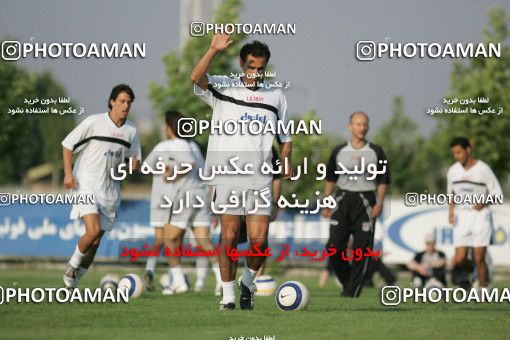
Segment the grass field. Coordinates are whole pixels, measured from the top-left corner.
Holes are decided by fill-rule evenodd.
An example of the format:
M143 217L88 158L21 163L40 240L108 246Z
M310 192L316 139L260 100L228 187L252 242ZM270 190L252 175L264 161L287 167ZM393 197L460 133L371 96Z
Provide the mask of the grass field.
M205 292L198 294L193 292L175 296L162 296L159 291L146 293L140 298L126 303L85 304L73 303L62 304L56 303L28 304L11 303L0 305L0 338L11 339L23 338L124 339L140 338L155 339L225 339L273 336L277 339L456 339L508 339L510 331L510 304L437 303L417 304L409 303L395 307L383 306L380 301L380 288L366 288L359 299L339 298L338 289L331 280L324 289L318 288L316 277L285 277L273 275L279 283L289 280L300 280L309 288L311 299L307 310L299 312L283 312L277 309L273 298L256 297L254 311L239 310L223 312L217 311L219 299L213 295L213 276L210 272ZM61 270L5 269L0 271L0 287L61 287ZM82 281L84 287L96 288L105 272L96 271L88 274ZM510 287L510 282L495 282L495 288Z

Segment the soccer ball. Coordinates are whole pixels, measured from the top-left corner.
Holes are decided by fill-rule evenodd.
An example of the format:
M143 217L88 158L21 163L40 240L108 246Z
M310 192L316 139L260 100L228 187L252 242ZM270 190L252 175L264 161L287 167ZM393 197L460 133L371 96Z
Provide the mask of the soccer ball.
M444 285L438 280L434 278L430 278L425 284L424 288L428 295L428 290L430 290L433 288L441 289L444 288ZM435 300L439 298L439 294L441 294L436 290L430 292L431 296L430 297Z
M258 277L257 277L254 282L257 288L255 295L260 296L273 296L274 293L276 289L276 283L274 279L270 276L268 275L262 275Z
M423 281L420 277L416 276L415 276L412 281L412 283L411 281L413 287L418 288L423 286Z
M117 289L121 290L128 290L128 294L130 298L137 298L142 294L144 290L144 286L143 282L140 277L136 274L131 273L131 274L126 275L119 281Z
M168 273L166 273L160 276L159 282L161 289L165 289L170 287L170 281Z
M309 300L309 294L307 289L301 282L295 281L288 281L279 286L277 290L275 295L276 303L278 308L284 311L292 311L303 310L307 307Z
M102 290L107 290L109 289L113 291L116 291L119 281L119 276L114 274L107 274L101 278L100 285L100 286Z

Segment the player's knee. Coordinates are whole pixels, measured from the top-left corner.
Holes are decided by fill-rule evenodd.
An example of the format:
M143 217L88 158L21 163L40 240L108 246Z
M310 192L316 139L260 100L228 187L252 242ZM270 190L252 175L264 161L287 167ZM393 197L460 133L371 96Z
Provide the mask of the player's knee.
M165 244L170 247L174 247L179 246L179 243L177 238L175 237L171 237L166 240Z
M226 231L222 231L222 243L227 244L232 244L239 238L238 233L233 230L224 230Z
M165 238L163 241L163 246L168 247L170 248L174 246L175 242L172 242L172 239L168 238Z
M95 240L100 238L101 234L101 229L99 225L91 227L87 233L89 237L93 238Z
M267 248L267 238L259 237L252 237L254 238L250 238L250 243L253 245L258 245L259 249L264 250Z
M210 240L208 239L204 239L200 238L202 239L197 239L197 243L204 249L208 249L209 250L214 248Z
M254 242L261 243L267 242L268 234L267 236L267 231L258 231L258 230L254 232L251 232L248 234L249 238L252 243Z

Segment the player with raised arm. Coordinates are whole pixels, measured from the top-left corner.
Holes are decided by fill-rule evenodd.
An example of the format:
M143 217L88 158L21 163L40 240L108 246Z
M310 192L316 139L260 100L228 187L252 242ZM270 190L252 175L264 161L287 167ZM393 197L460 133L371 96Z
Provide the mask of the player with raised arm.
M239 60L243 73L240 78L234 79L224 76L212 76L207 73L209 66L216 54L227 48L232 42L229 34L217 34L213 37L210 47L193 69L191 79L195 84L195 93L213 108L212 123L220 123L230 121L242 122L248 120L271 121L275 127L278 121L287 122L287 103L282 90L264 86L263 74L270 57L269 47L256 40L241 47ZM226 207L221 214L221 243L220 266L222 282L223 299L220 303L220 310L235 309L235 276L237 261L233 262L226 252L228 248L236 248L239 236L241 216L246 216L247 231L250 242L249 249L255 252L254 245L259 244L262 252L267 248L268 227L272 209L271 174L257 173L253 175L221 176L214 177L208 184L212 186L212 206L224 206L229 204L231 198L246 202L242 207ZM239 157L239 164L251 164L255 170L261 169L264 164L271 164L272 154L271 150L275 135L271 134L243 134L239 131L232 134L210 134L206 159L206 170L217 165L226 166L232 157ZM254 283L255 275L266 257L252 256L247 259L240 286L240 309L253 309L253 293L257 290ZM291 177L291 140L288 133L278 133L276 136L281 147L280 154L280 161L288 166L282 167L282 174L285 179ZM259 201L262 206L265 199L270 207L252 209Z
M471 284L468 277L471 265L467 258L468 248L473 247L473 258L478 274L480 288L486 288L488 284L488 271L485 259L487 248L490 244L493 231L492 214L488 203L482 203L470 204L466 203L457 205L450 203L448 220L454 227L454 238L455 252L452 271L452 282L464 288L469 288ZM502 191L499 182L489 166L484 162L473 157L471 146L468 139L463 137L458 137L453 139L450 145L452 155L456 161L449 169L447 175L447 194L455 194L474 199L474 196L502 195Z
M70 219L81 219L85 226L85 232L80 238L74 252L67 265L63 278L66 287L75 288L92 263L104 232L113 230L117 217L117 211L120 205L120 186L119 181L113 179L111 173L113 168L115 172L122 162L128 162L133 170L137 170L140 165L141 153L139 137L135 125L127 119L131 105L135 97L133 91L128 85L120 84L112 89L108 102L109 112L91 115L84 120L63 139L64 187L77 194L92 194L94 198L94 204L74 204L70 214ZM79 153L73 168L72 161L73 153Z
M173 181L169 181L165 180L166 175L162 174L154 174L152 180L150 208L150 225L154 228L155 238L153 248L161 250L165 245L164 232L166 227L168 228L171 215L171 208L161 208L164 195L173 201L176 195L176 186ZM165 134L167 139L157 144L145 159L144 164L148 165L154 169L158 161L164 162L165 166L170 166L170 160L174 160L172 152L177 151L174 145L175 138L170 123L171 111L165 113ZM148 291L152 291L155 289L154 284L154 278L158 257L148 257L146 263L145 275L144 276L145 285Z

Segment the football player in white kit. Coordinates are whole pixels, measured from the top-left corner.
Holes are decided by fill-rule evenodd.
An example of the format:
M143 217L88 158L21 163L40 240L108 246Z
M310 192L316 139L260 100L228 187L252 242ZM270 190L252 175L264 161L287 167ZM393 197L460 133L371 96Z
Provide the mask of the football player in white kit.
M164 244L173 251L176 247L180 247L187 228L192 228L197 243L205 250L215 250L210 240L210 233L211 217L206 205L201 208L185 207L181 208L179 203L181 199L185 202L187 195L191 204L197 203L193 201L196 194L207 204L207 190L198 175L198 169L204 167L204 159L198 146L193 140L181 138L176 134L179 119L183 118L182 114L176 111L167 111L165 115L165 131L168 139L156 145L144 162L154 169L158 161L165 163L166 171L164 175L154 175L151 196L151 225L155 227L156 235L155 247L161 248ZM169 267L168 275L171 280L171 286L162 290L164 295L169 295L187 292L188 286L181 265L180 257L168 256ZM216 290L219 294L221 280L217 256L211 256L209 259L216 277ZM191 164L193 170L188 173L176 175L174 180L169 181L167 176L172 176L174 165L179 171L184 163ZM146 275L148 280L152 284L154 268L157 261L157 257L150 257L147 261ZM197 265L197 284L201 276L200 272L208 269L202 265ZM164 194L172 203L171 208L161 207L161 203L167 203L163 198Z
M85 119L67 135L63 141L64 187L77 194L92 194L94 198L94 204L74 204L70 215L70 219L81 219L85 226L85 232L80 238L73 254L67 265L63 278L66 287L73 288L77 286L80 279L86 272L93 260L104 232L113 230L117 217L117 211L120 205L120 183L111 176L111 169L117 169L120 164L124 162L130 163L132 170L137 170L140 164L141 154L139 137L135 125L127 119L131 105L135 97L133 91L128 85L120 84L112 89L108 102L109 112L91 115ZM72 163L73 153L79 153L73 168Z
M473 247L473 258L478 274L480 289L488 286L488 269L485 261L487 248L491 242L493 229L491 212L487 204L462 204L456 205L452 203L449 208L449 222L454 225L454 235L455 255L453 261L452 278L455 284L468 289L470 285L467 279L470 265L467 259L468 248ZM492 196L501 195L502 191L499 182L489 166L484 162L473 157L469 140L463 137L456 137L450 144L452 154L457 162L450 167L447 174L447 187L448 194L459 195L463 197L477 195Z
M229 207L223 210L221 217L221 243L220 264L223 298L220 302L220 310L235 310L235 276L237 261L232 261L226 252L228 247L235 248L239 238L241 217L246 216L247 229L250 251L255 251L254 245L259 244L262 252L266 249L269 223L273 202L271 190L272 175L259 172L263 165L271 165L273 143L276 136L281 147L279 158L282 164L288 164L282 170L283 178L288 179L291 175L291 154L292 144L289 132L267 133L245 133L239 132L231 134L210 134L205 167L206 171L216 166L229 166L229 160L234 157L238 157L238 164L250 165L258 172L250 176L244 175L217 176L205 184L212 186L212 204L218 207L229 205L233 201L244 201L243 206ZM211 121L215 123L235 122L239 125L243 122L259 121L263 125L270 121L276 127L279 121L287 125L287 102L281 89L267 86L264 82L263 75L270 56L269 46L257 41L245 44L240 50L239 59L243 74L238 78L232 78L225 76L212 76L207 73L211 62L216 54L227 48L232 42L229 34L217 34L213 37L210 47L195 66L191 74L191 79L195 85L195 93L213 109ZM264 262L265 257L257 256L249 256L244 270L240 285L240 308L246 310L253 309L253 297L256 287L254 283L255 275ZM260 208L259 205L268 205L263 201L269 201L269 207Z

